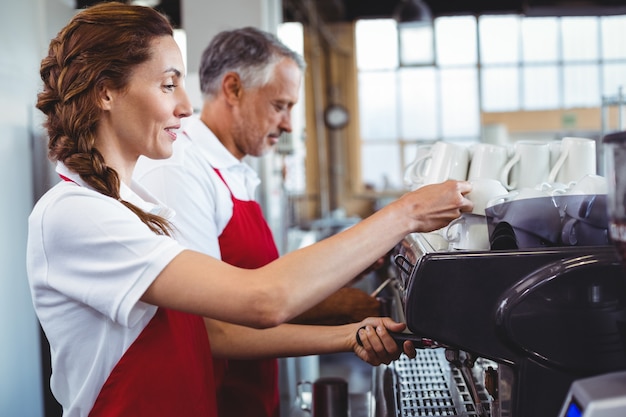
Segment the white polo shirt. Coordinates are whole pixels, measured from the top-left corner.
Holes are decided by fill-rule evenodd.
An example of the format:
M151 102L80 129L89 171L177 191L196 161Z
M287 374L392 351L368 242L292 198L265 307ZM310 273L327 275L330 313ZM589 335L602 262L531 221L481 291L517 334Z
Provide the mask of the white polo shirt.
M27 253L27 271L35 310L50 343L52 365L51 390L64 409L64 417L87 416L112 369L155 314L157 307L140 302L140 297L168 263L185 248L169 237L156 235L140 219L120 202L95 191L62 164L58 164L57 171L75 182L62 181L49 190L36 204L29 218ZM121 188L122 198L146 210L167 215L174 213L160 207L144 189L134 184L131 189L125 186Z
M165 160L153 160L143 157L139 159L134 172L134 179L146 188L161 201L180 214L171 219L175 228L174 237L187 247L221 259L218 238L232 217L233 206L229 190L215 172L214 167L219 170L236 198L245 201L253 200L256 189L260 182L258 175L248 164L237 159L228 151L211 131L196 115L184 120L183 132L173 144L173 155Z

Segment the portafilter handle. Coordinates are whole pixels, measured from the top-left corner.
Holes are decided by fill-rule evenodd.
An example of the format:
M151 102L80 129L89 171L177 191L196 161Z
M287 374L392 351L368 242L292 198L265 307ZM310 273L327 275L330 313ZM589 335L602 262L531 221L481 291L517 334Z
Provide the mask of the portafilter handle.
M416 335L410 332L388 332L396 342L400 348L402 347L405 341L408 340L412 342L417 349L425 349L442 347L442 345L431 339Z

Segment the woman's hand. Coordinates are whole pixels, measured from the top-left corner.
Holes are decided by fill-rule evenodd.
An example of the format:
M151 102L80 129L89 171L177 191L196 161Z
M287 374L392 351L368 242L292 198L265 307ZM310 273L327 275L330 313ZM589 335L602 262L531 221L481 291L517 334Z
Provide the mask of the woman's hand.
M403 352L412 359L416 356L416 350L412 342L405 341L401 349L389 333L390 331L395 332L402 332L406 326L404 323L398 323L387 317L370 317L352 326L354 330L350 336L351 338L352 349L359 358L373 366L377 366L383 363L388 364L398 359Z
M439 229L446 226L453 220L457 218L464 212L470 212L473 208L473 203L464 196L472 190L471 183L464 181L448 180L441 183L425 185L411 192L407 193L391 204L403 205L404 212L407 213L407 218L411 219L415 222L411 229L420 232L427 232Z

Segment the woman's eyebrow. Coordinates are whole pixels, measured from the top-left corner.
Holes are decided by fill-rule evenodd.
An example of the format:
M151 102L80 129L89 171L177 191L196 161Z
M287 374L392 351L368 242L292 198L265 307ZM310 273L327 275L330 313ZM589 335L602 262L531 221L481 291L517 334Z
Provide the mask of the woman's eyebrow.
M175 67L171 67L167 69L163 72L166 73L173 72L177 77L181 77L182 76L182 72L176 68Z

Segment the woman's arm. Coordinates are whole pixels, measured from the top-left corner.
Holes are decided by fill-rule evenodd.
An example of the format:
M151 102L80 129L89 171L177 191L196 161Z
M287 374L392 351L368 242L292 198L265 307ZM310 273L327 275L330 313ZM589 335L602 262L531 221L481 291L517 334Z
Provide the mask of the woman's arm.
M194 313L202 316L258 328L272 327L285 322L323 300L385 254L406 235L412 232L426 232L441 228L459 216L461 212L472 210L472 203L463 196L472 189L468 182L451 180L443 183L425 186L407 194L350 228L315 244L287 254L261 268L252 270L237 268L205 255L191 251L184 251L173 259L163 270L144 294L142 300L148 303Z

